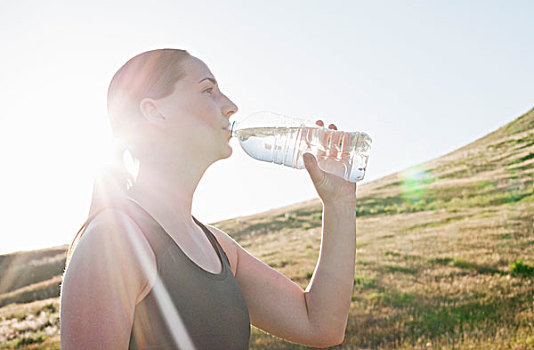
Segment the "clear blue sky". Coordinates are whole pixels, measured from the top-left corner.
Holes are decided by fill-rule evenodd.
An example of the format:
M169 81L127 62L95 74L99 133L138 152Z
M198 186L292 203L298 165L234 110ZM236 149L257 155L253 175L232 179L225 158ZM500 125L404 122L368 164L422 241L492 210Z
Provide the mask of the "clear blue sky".
M226 94L239 105L238 118L259 110L270 110L309 119L321 118L344 129L365 131L374 138L366 182L450 152L492 131L534 107L534 24L534 1L233 1L159 1L149 5L146 1L94 1L77 4L72 1L0 1L0 42L2 46L0 85L0 154L2 161L0 176L0 253L68 243L85 218L89 204L93 177L110 138L104 106L107 86L114 72L130 57L145 50L164 47L185 48L208 64ZM213 164L199 185L193 205L193 215L206 222L246 215L317 197L307 172L255 161L244 154L235 140L230 141L234 151L232 158Z

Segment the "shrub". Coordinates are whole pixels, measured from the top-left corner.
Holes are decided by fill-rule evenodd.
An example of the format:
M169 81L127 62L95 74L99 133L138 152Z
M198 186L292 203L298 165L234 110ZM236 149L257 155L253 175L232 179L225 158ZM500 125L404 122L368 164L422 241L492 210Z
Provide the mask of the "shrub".
M35 337L25 337L21 338L16 341L15 346L17 348L27 345L38 343L41 343L45 341L45 336L42 334L39 335Z
M316 212L311 215L311 217L313 220L317 220L321 221L322 219L322 212Z
M360 276L356 275L354 279L354 286L359 290L369 289L376 288L377 285L376 282L373 278L365 276Z
M522 260L515 260L509 264L509 268L512 275L513 276L529 277L533 277L534 275L534 267L524 263Z

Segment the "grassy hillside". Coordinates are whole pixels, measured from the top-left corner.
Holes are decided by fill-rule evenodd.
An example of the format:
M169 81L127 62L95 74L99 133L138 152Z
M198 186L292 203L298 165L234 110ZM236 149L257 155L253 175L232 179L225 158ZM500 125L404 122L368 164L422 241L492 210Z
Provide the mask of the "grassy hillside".
M60 275L64 269L65 263L65 252L67 245L35 251L21 252L0 256L0 307L15 302L29 302L58 296L59 292Z
M374 349L459 348L534 349L534 109L511 123L468 145L442 157L364 185L358 189L357 250L356 273L351 309L343 349L369 348ZM251 253L306 288L317 260L321 234L322 206L318 200L314 200L258 214L214 223L230 234ZM58 277L62 270L64 247L0 257L0 305L48 298L57 291ZM28 348L58 348L57 297L24 304L11 304L0 308L0 344L9 347ZM279 340L253 327L251 349L303 349L307 348Z

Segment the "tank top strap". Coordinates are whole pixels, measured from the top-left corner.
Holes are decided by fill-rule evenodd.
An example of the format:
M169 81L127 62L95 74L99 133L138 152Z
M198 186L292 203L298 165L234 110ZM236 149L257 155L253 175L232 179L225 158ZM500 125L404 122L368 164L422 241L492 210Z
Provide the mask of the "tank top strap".
M125 197L107 203L88 218L85 222L80 230L82 232L86 229L90 222L96 218L99 214L108 209L113 209L118 210L124 213L137 224L145 238L146 238L154 253L158 257L171 246L175 246L174 242L164 229L138 202L129 197ZM221 259L221 263L226 264L228 269L231 269L229 259L224 250L212 232L203 224L192 215L193 220L202 230Z
M176 244L162 226L135 200L129 197L128 196L126 201L131 214L132 212L131 218L138 223L157 257L164 251L171 246L177 246L178 249L183 252ZM194 221L202 230L221 259L221 263L226 265L226 268L231 272L231 266L228 258L224 250L216 238L210 230L192 215ZM135 219L139 217L139 221Z
M157 258L173 243L172 239L167 234L158 222L143 208L136 202L126 199L123 207L126 213L139 227L147 240Z
M83 233L94 219L105 210L114 209L122 212L128 216L138 226L150 245L155 255L158 256L170 245L170 238L165 234L161 234L160 229L162 229L158 223L141 207L137 204L125 198L121 198L107 203L90 216L89 216L80 229L78 233Z
M224 257L224 261L221 262L226 262L228 269L232 269L228 258L224 250L220 244L217 239L210 230L193 216L192 215L193 220L200 226L211 243L214 247L219 252L219 256Z

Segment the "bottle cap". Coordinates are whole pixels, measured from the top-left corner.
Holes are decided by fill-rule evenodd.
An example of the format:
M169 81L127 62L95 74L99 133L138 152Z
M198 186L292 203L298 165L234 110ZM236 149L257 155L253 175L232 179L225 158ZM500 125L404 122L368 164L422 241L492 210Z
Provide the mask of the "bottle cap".
M234 126L236 122L235 120L234 120L231 126L230 133L230 137L234 137L235 136L233 132Z

